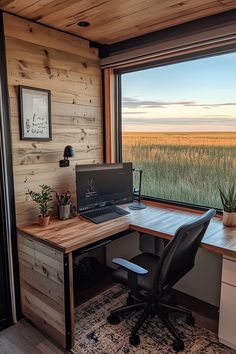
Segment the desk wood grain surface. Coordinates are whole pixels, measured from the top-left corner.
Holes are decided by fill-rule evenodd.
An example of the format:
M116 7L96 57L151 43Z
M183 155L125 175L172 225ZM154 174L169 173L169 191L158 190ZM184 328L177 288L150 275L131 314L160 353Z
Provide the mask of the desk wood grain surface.
M168 239L171 239L178 227L184 223L189 222L198 216L202 212L190 210L183 208L178 208L157 203L147 203L147 208L142 210L130 211L127 206L121 206L131 212L129 215L100 224L95 224L86 220L82 220L79 216L73 219L62 221L55 218L51 220L50 225L46 228L39 227L37 223L26 225L22 225L18 226L18 230L23 232L35 238L44 243L61 250L65 253L69 253L80 248L126 230L134 230L144 232L156 236ZM236 257L236 227L224 227L222 221L222 217L215 217L211 222L203 239L201 247L205 248L211 252L229 256Z

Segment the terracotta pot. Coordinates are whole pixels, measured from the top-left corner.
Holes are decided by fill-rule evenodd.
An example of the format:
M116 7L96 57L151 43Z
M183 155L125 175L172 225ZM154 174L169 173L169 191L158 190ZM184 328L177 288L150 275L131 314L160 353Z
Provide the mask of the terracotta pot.
M223 224L226 226L236 226L236 212L228 212L224 211L223 214Z
M39 224L41 227L45 227L49 225L50 217L51 216L47 216L45 217L39 216L38 221L39 219Z

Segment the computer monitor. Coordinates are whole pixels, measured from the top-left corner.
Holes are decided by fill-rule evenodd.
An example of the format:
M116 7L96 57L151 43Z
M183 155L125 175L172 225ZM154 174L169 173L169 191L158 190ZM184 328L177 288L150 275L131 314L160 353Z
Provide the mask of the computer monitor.
M112 164L104 164L82 165L76 165L76 177L77 199L77 208L78 212L82 212L88 210L98 207L110 205L129 203L133 201L133 184L132 163L116 163Z

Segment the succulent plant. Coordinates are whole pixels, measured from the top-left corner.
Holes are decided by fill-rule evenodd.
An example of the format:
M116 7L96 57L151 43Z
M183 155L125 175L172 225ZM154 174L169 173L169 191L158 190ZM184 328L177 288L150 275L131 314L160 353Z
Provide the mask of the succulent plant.
M233 183L228 189L227 191L224 191L220 188L219 187L220 197L222 202L223 208L224 211L229 212L236 212L236 196L235 183Z

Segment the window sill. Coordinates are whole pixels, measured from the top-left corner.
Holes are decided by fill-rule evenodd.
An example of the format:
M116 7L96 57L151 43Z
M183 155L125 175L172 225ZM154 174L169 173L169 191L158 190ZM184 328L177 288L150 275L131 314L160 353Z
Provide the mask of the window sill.
M149 196L144 196L142 195L141 197L143 201L147 202L147 204L154 205L158 204L163 205L170 205L168 206L173 207L176 209L182 209L191 211L192 210L201 212L202 211L206 211L210 209L211 207L204 206L176 201L168 200L160 198L157 198ZM217 215L221 216L223 213L221 209L215 208Z

